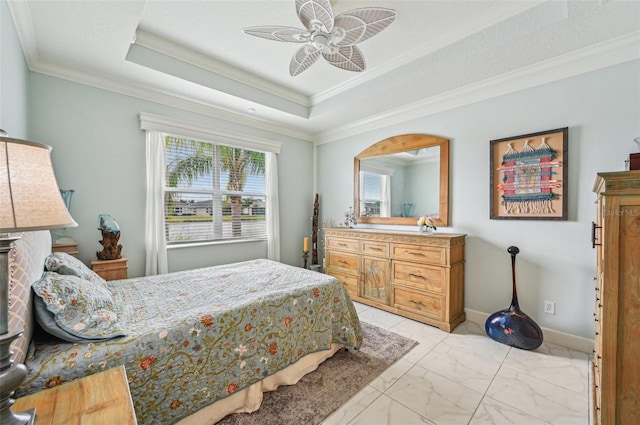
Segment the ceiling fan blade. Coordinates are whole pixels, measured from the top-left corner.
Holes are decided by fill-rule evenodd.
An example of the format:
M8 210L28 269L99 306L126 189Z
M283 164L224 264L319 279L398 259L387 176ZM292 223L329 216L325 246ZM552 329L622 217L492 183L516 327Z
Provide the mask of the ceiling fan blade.
M285 42L302 43L307 41L308 31L292 27L276 26L258 26L254 27L246 28L243 30L246 34L271 40Z
M337 53L329 54L324 52L323 56L330 64L342 69L357 72L362 72L365 68L365 61L361 50L356 46L341 46Z
M303 72L310 66L317 61L320 56L320 52L316 50L309 46L304 46L297 51L292 58L290 65L290 76L296 76Z
M375 35L393 23L397 16L397 14L394 10L381 8L363 8L361 9L355 9L344 13L336 17L335 22L335 27L343 28L346 32L345 37L337 44L342 46L353 45L369 38Z
M300 20L307 29L312 30L312 22L319 21L325 28L325 32L331 32L334 26L334 16L331 5L330 0L296 0L296 11Z

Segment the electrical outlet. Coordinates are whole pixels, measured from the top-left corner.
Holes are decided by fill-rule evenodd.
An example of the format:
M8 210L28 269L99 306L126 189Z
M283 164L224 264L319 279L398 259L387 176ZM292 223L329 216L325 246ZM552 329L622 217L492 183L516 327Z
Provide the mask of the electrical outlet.
M551 301L545 301L544 304L544 313L549 314L555 315L555 302Z

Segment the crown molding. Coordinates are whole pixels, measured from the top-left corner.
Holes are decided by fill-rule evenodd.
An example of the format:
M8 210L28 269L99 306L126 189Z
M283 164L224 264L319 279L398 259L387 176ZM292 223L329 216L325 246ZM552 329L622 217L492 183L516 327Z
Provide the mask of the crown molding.
M371 81L385 74L410 63L423 56L445 47L473 34L526 11L546 2L548 0L536 0L528 2L511 2L509 8L499 10L470 22L461 29L445 37L430 41L424 45L398 58L394 63L375 67L330 89L313 96L308 96L297 91L259 77L244 70L205 55L141 28L137 28L133 43L189 65L236 82L247 87L304 107L308 110L318 104ZM27 63L30 69L40 66L37 43L27 0L7 0Z
M640 30L632 33L600 43L560 56L496 76L473 84L436 95L347 124L315 135L315 144L325 144L367 132L403 123L422 117L548 83L630 61L640 59Z
M316 105L340 94L357 87L365 83L370 82L394 70L402 67L420 59L427 55L453 44L481 31L491 27L546 2L546 0L539 0L532 2L508 2L508 10L502 8L489 14L470 21L454 31L448 33L444 36L429 40L420 46L400 56L392 62L369 69L364 73L359 75L318 94L311 96L311 105Z
M40 59L27 1L7 0L8 5L28 67L32 71L129 96L260 130L311 142L317 145L337 141L348 137L410 121L418 118L551 82L640 58L640 31L638 31L535 64L493 77L486 80L430 97L322 132L311 132L248 115L207 102L196 100L154 87L129 83L125 81L48 63Z
M196 67L249 87L253 90L257 89L266 93L307 108L311 107L309 97L298 92L255 75L232 65L210 57L167 39L140 28L136 32L136 36L133 44L135 44ZM211 87L218 90L220 88Z
M248 116L216 105L201 101L196 101L191 98L160 90L158 88L116 80L112 77L105 77L95 74L51 64L40 61L32 67L30 67L31 71L81 84L140 99L213 118L222 120L240 125L302 140L312 142L313 138L309 133L295 129L290 126L281 125L269 120L263 120L252 116Z

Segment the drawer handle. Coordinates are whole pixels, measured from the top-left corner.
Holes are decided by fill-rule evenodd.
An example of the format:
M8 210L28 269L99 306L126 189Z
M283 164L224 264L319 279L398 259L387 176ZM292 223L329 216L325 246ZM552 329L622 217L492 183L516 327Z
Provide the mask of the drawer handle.
M339 243L337 245L342 247L346 247L349 246L345 243Z
M595 222L592 222L592 237L591 235L592 243L592 248L594 248L597 246L601 246L602 244L597 242L597 232L596 234L597 229L599 229L603 227L601 226L597 226Z
M410 251L405 251L406 254L407 252L407 254L421 257L425 257L423 256L425 255L420 252Z
M368 250L381 252L382 250L381 248L375 247L371 247L369 248L368 249Z
M348 262L344 260L338 260L338 263L341 264L348 265Z
M412 277L418 278L423 280L427 280L427 279L420 275L412 273L410 273L409 276Z
M421 301L415 301L410 299L409 302L414 304L424 306L422 307L427 307L427 305ZM437 309L438 307L435 302L431 302L432 308Z

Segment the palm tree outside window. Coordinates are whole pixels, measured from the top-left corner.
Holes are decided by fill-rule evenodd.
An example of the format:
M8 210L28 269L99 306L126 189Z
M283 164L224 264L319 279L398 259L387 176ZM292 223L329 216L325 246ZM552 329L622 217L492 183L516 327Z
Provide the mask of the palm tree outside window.
M166 185L164 190L165 214L165 227L167 244L174 244L237 239L267 239L266 212L268 203L265 178L265 153L243 148L180 137L165 135Z

